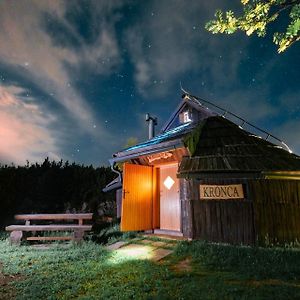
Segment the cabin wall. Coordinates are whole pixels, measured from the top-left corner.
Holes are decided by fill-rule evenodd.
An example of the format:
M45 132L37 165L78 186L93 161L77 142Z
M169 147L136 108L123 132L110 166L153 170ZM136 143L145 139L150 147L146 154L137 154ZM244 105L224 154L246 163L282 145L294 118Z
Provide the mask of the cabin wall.
M300 241L300 181L296 180L280 180L241 178L232 179L220 178L194 179L180 179L180 193L182 209L182 231L184 236L195 239L199 239L217 242L222 242L234 244L259 245L282 244L291 243ZM199 194L199 184L221 185L239 184L243 184L244 192L244 199L230 200L201 200Z
M236 244L246 244L251 245L255 243L255 232L253 206L246 179L215 179L212 178L208 179L182 179L181 184L182 216L183 232L184 236L217 242L222 242ZM245 199L233 200L200 200L199 191L200 184L224 185L231 184L239 184L243 184Z
M181 178L179 181L180 187L181 212L181 228L183 235L184 236L188 238L194 238L193 231L193 213L192 200L193 198L191 194L192 188L192 184L191 180L189 180Z
M259 244L282 244L300 241L300 180L278 180L260 179L249 181L249 187L253 200L255 225L257 234L256 239Z

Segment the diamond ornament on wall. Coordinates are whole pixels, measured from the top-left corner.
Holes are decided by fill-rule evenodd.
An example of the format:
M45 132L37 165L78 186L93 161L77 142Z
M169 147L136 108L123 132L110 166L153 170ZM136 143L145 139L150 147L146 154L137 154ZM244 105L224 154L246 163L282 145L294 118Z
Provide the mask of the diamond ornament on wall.
M164 183L165 186L169 191L174 184L176 182L169 176L164 180L163 184Z

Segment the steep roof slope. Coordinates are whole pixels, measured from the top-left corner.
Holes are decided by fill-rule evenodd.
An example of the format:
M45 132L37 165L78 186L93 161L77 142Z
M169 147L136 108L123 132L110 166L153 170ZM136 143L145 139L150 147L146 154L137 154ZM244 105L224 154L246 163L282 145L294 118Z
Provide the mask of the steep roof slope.
M300 157L285 150L280 147L258 137L242 129L231 121L219 116L215 116L202 121L184 140L185 145L188 147L192 157L184 157L179 169L179 173L183 174L197 172L224 171L290 171L300 171Z

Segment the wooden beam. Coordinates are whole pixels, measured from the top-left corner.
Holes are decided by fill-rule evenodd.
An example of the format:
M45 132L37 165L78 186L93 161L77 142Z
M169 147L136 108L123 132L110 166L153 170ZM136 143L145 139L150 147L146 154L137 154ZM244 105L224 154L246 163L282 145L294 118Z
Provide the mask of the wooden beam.
M75 239L71 236L55 236L43 237L35 236L33 237L27 237L26 240L31 241L36 241L40 240L43 241L60 240L71 240Z
M92 229L92 225L80 225L74 224L72 225L28 225L30 226L24 225L12 225L5 227L6 231L70 231L79 230L88 231Z
M86 220L91 220L93 215L92 213L82 213L78 214L29 214L15 215L15 219L18 220L64 220L81 220L79 219Z

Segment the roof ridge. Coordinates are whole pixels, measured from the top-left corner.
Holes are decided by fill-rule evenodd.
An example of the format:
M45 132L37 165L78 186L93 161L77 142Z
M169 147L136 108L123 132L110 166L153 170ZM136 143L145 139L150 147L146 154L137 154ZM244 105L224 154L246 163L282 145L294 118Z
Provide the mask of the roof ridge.
M253 133L251 133L257 137L266 140L267 142L270 137L278 142L286 148L286 149L289 153L293 153L287 144L281 139L277 137L265 130L260 128L257 126L249 122L243 118L242 118L236 114L229 111L209 101L193 95L185 91L185 94L181 97L186 97L190 100L192 101L192 99L198 103L202 106L204 105L200 102L202 101L222 111L223 113L224 114L220 114L216 112L219 116L224 118L236 125L242 130L248 132L242 127L246 124L252 128L262 133L267 135L266 138L261 137L256 135ZM234 122L235 121L230 120L225 116L230 115L239 120L243 122L239 125Z

